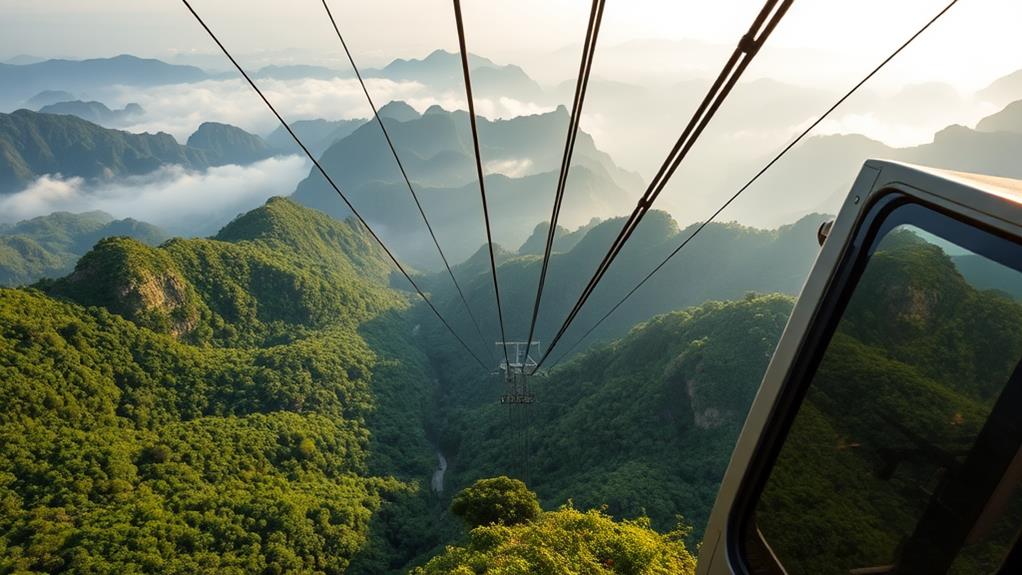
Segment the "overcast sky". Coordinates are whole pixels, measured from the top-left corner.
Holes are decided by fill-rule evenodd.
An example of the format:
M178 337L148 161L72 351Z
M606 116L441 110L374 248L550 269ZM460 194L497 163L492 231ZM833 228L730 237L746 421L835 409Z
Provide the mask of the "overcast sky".
M0 60L20 54L82 58L128 53L165 58L178 54L215 54L210 42L178 0L0 0ZM883 56L946 4L946 0L797 0L750 74L823 85L839 85ZM965 91L977 90L993 79L1022 67L1022 35L1017 31L1022 18L1022 3L1018 0L961 0L948 16L895 65L878 85L940 80ZM573 76L572 58L548 59L549 54L561 49L570 54L582 38L589 2L583 0L466 0L464 6L470 50L503 62L518 62L543 82L559 81ZM296 61L339 64L336 42L318 0L193 0L193 4L232 49L255 63ZM456 49L451 3L446 0L332 0L331 5L360 62L378 66L396 57L420 57L437 48ZM637 40L701 41L729 48L749 25L762 0L609 0L599 46L605 49ZM707 52L692 51L694 62L678 62L686 52L679 51L665 65L709 71L721 63L705 61ZM217 58L193 60L213 66L222 61ZM599 53L594 74L600 74ZM617 70L604 70L611 77Z

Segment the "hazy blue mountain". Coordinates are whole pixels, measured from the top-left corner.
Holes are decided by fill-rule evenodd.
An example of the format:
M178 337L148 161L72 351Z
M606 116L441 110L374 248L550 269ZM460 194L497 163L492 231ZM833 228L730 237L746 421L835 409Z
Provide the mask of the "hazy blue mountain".
M62 102L72 101L76 99L74 95L69 92L61 90L45 90L40 92L28 100L25 104L26 109L39 110L41 107Z
M339 120L331 121L322 119L294 121L290 126L301 140L316 157L320 156L329 146L352 133L360 126L365 123L365 119ZM264 139L270 147L280 152L287 153L301 153L300 149L290 134L283 127L279 126Z
M818 225L829 217L814 213L794 223L773 230L747 227L734 223L712 223L604 323L580 349L596 341L623 336L632 326L653 316L715 299L739 299L749 292L797 294L819 250L815 235ZM653 209L642 222L566 335L557 354L564 353L616 302L695 230L696 224L681 229L667 213ZM545 343L556 332L623 223L623 218L613 218L594 225L571 250L552 254L536 337ZM523 339L527 335L531 315L521 310L532 310L542 257L530 254L504 258L497 270L507 333L510 339ZM478 263L456 267L464 292L478 317L491 317L495 312L489 266ZM448 278L441 273L429 277L426 284L455 326L470 334L473 329ZM494 326L483 336L501 339Z
M389 118L401 122L412 121L420 118L422 116L413 107L402 101L391 101L378 109L378 113L381 118Z
M81 60L65 60L57 59L24 65L0 64L0 86L4 86L3 98L10 102L19 102L43 90L61 90L80 92L104 88L117 84L133 86L147 86L200 81L207 77L205 72L195 67L168 64L159 60L141 58L129 55L121 55L116 57Z
M188 139L187 146L205 152L210 165L216 166L228 164L244 165L270 157L274 155L274 151L262 138L231 125L213 122L204 122L198 128Z
M980 127L975 130L959 125L948 126L935 134L932 142L916 146L896 148L858 134L816 136L808 139L794 150L757 183L757 192L746 194L729 212L741 221L762 222L762 213L776 213L779 199L792 210L788 213L775 216L782 221L829 206L835 206L849 189L864 161L871 158L887 159L953 170L1016 178L1022 177L1022 115L1017 114L1017 106L1012 105L980 122ZM821 182L831 183L821 186Z
M453 89L464 90L464 81L459 54L436 49L423 59L396 59L380 70L366 70L365 77L379 77L399 81L413 81L422 83L434 89ZM469 60L472 77L473 92L477 96L483 98L505 97L533 101L543 95L543 89L519 67L514 65L499 65L486 58L470 53Z
M1022 70L1018 70L996 80L977 94L980 98L998 105L1004 105L1010 102L1016 101L1022 93Z
M1002 131L1022 134L1022 100L1018 100L1010 104L1000 111L981 120L977 125L976 130L982 132L997 132Z
M5 64L20 65L35 64L46 60L46 58L39 57L26 54L20 54L4 61Z
M363 78L382 78L398 81L408 81L419 82L436 91L463 90L463 76L459 54L440 50L436 50L421 59L396 59L382 68L366 68L361 70ZM520 100L535 101L543 97L543 89L517 65L500 65L484 57L471 54L469 59L472 76L474 93L482 98L508 97ZM324 80L355 78L353 71L346 67L339 69L310 65L269 65L254 72L254 78L271 78L281 80L294 80L308 78Z
M58 102L41 107L38 111L42 113L72 115L97 124L108 127L117 127L136 119L144 114L142 107L136 103L129 103L123 109L112 110L103 103L96 101L87 101L74 100Z
M460 65L460 55L443 50L438 48L422 59L407 59L397 58L381 69L368 71L374 76L387 77L394 79L413 80L428 84L437 83L448 83L462 80L462 71ZM492 60L470 53L469 58L470 71L483 67L498 67Z
M557 252L563 252L570 251L587 233L602 221L598 218L593 218L589 223L572 231L560 225L557 226L552 251ZM537 254L544 254L549 226L549 222L542 222L534 228L532 233L524 243L517 250L518 255Z
M467 112L432 107L419 117L403 122L383 118L403 164L436 230L452 239L450 258L457 262L471 254L479 243L481 212ZM500 225L494 227L495 241L508 246L521 245L533 230L535 223L549 217L568 119L568 112L562 107L550 113L499 120L479 119L480 144L487 177L487 191L494 214L499 214ZM370 121L327 149L321 157L325 169L371 223L378 224L403 257L416 267L430 269L440 264L428 242L421 241L426 231L378 126ZM642 182L638 176L617 166L608 155L597 149L590 135L582 131L577 138L573 164L566 193L564 223L619 214L639 192ZM349 213L323 178L315 171L299 185L294 195L295 200L341 218Z
M74 116L45 114L19 109L11 114L0 114L0 194L14 192L41 175L59 173L66 177L103 178L114 176L146 174L166 164L177 164L191 168L204 168L210 165L205 153L199 150L180 145L169 133L137 134L105 128Z
M321 66L309 65L268 65L259 69L252 74L252 78L263 79L292 80L308 78L326 80L337 78L344 78L353 77L353 72L342 70L337 70Z
M76 213L58 212L0 227L0 285L8 286L32 283L40 279L60 277L70 272L79 258L102 238L120 236L130 237L149 245L158 245L170 237L162 230L150 224L129 218L117 220L102 211Z

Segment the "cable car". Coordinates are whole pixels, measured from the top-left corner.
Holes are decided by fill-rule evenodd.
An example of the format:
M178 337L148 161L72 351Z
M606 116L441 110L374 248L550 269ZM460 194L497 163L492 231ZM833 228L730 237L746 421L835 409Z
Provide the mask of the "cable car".
M699 552L697 574L849 574L1022 573L1022 489L1022 341L1011 334L1022 319L1022 191L1021 181L939 170L872 159L864 164L832 225L821 229L822 249L796 303L747 418L715 502Z

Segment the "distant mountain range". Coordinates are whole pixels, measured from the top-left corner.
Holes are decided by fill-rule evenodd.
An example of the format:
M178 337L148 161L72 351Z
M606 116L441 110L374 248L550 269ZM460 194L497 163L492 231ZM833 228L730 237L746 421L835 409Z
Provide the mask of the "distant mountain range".
M65 115L72 115L106 127L117 127L139 118L144 114L144 110L136 103L129 103L122 109L112 110L103 103L96 101L89 101L74 100L59 102L43 106L38 111L42 113Z
M999 112L982 119L977 125L976 130L980 132L1006 132L1018 134L1022 134L1022 99L1012 103Z
M365 71L368 77L379 77L393 80L416 81L436 89L465 90L460 55L442 50L435 50L423 59L396 59L382 69ZM504 97L527 101L534 101L543 96L543 89L517 65L499 65L488 59L474 54L470 54L469 63L472 74L472 85L474 94L482 98Z
M43 278L56 278L70 273L77 261L101 239L114 236L130 237L149 245L155 246L169 238L167 233L155 226L129 218L119 220L103 212L95 211L77 214L59 212L7 225L0 224L0 286L10 286L31 283Z
M58 90L72 92L86 92L108 87L115 84L133 86L149 86L178 83L196 82L208 78L208 74L197 67L170 64L154 59L141 58L129 55L121 55L116 57L81 60L67 60L57 59L22 65L0 64L0 86L4 87L0 96L0 103L14 105L44 90Z
M769 172L729 212L732 217L762 225L785 221L804 213L820 210L822 206L835 206L847 191L865 160L871 158L881 158L949 169L1012 178L1022 178L1022 100L1010 104L1001 111L980 121L976 129L954 124L936 133L930 143L904 148L896 148L858 134L828 135L809 138ZM774 206L780 201L791 208L788 213L779 213ZM774 213L772 220L764 221L763 213Z
M676 256L630 300L616 311L591 337L581 350L593 342L623 336L632 326L655 315L697 304L710 299L732 299L744 297L748 292L797 294L818 252L815 231L828 216L813 213L793 223L773 230L750 228L734 223L715 223L708 225L690 247ZM648 272L695 230L695 224L681 228L668 213L654 209L648 214L565 337L562 354ZM586 225L553 251L536 336L545 343L555 333L624 221L620 217ZM542 260L535 247L537 234L546 235L546 225L539 225L519 255L503 251L497 253L501 300L504 309L531 310ZM454 268L470 304L480 318L496 317L488 257L484 249ZM423 282L458 328L473 330L458 296L445 272L426 277ZM529 328L530 314L504 314L508 337L524 338ZM499 340L499 333L486 333Z
M197 67L167 63L160 60L125 55L115 57L80 60L55 59L39 61L24 59L0 64L0 109L11 109L15 107L36 104L27 100L43 91L63 91L59 101L75 99L71 93L100 92L114 85L149 86L198 82L204 80L234 78L235 73L211 74ZM396 81L412 81L424 84L434 91L464 90L459 54L437 50L422 59L396 59L382 69L368 68L361 70L365 78L383 78ZM519 67L514 65L499 65L490 60L473 54L470 59L473 73L473 87L480 98L506 97L526 101L533 101L543 96L543 89ZM308 65L269 65L250 72L254 78L279 80L353 78L352 70ZM44 101L41 106L55 102Z
M75 96L69 92L61 90L43 90L31 98L25 103L25 107L32 110L38 110L45 106L76 100Z
M460 92L464 90L463 74L459 54L438 49L421 59L397 59L382 68L371 68L359 69L364 78L383 78L396 81L411 81L426 85L433 91L455 91ZM469 60L472 76L474 93L481 98L512 98L523 101L535 101L544 97L544 90L521 67L514 65L499 65L491 60L471 53ZM335 69L321 66L299 65L271 65L256 70L252 76L256 78L271 78L279 80L290 80L308 78L327 80L337 78L355 78L351 69Z
M290 127L314 156L319 157L329 146L352 133L356 129L365 123L365 119L343 120L330 121L323 119L302 120L291 123ZM291 135L280 125L266 137L266 143L274 149L291 153L302 153L300 148Z

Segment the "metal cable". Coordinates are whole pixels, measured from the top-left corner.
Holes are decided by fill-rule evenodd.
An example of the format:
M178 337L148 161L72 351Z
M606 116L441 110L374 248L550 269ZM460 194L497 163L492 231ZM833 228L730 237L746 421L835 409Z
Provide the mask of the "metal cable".
M533 372L538 370L550 355L608 270L611 265L667 183L741 76L787 11L794 0L767 0L748 32L744 35L698 108L622 228L543 355Z
M553 365L557 364L566 357L651 278L657 273L695 237L773 166L867 82L954 6L959 0L953 0L917 31L839 99L793 140L782 149L749 180L740 188L707 219L703 222L677 247L656 266L573 344L567 351L556 359Z
M381 247L398 269L410 283L418 294L443 324L483 369L488 368L456 332L420 288L382 240L373 230L323 168L319 162L250 77L235 59L211 29L193 8L187 0L182 0L183 3L216 44L272 112L295 141L361 224Z
M544 253L526 346L526 358L534 336L537 323L560 212L564 194L582 109L589 80L596 43L602 19L604 0L593 0L580 65L565 144Z
M323 6L358 80L391 152L410 193L453 284L473 324L481 343L492 357L492 350L484 344L484 338L478 322L468 303L463 291L455 276L446 256L427 217L420 201L401 161L387 129L382 120L358 68L326 0L322 0Z
M507 341L505 332L493 246L492 235L480 151L477 123L474 105L468 59L460 0L453 0L461 60L467 99L468 111L471 127L474 149L476 167L480 190L492 278L503 350L507 367L511 369L507 348Z

